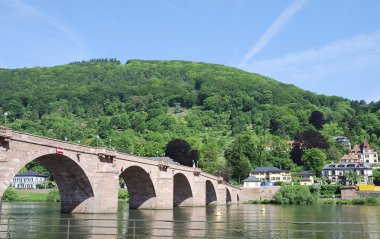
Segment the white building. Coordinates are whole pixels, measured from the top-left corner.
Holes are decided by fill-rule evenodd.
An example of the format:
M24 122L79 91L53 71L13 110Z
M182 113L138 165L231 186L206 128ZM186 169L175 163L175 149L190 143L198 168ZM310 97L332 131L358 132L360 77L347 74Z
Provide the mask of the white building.
M357 183L364 184L372 184L373 179L372 178L372 169L370 165L366 163L330 163L332 164L327 164L323 167L322 172L322 176L330 179L332 183L336 184L341 182L343 176L350 172L353 172L360 176L360 181Z
M256 188L260 187L261 183L261 181L254 176L249 176L249 177L245 179L241 182L243 182L243 187L246 188Z
M11 186L15 188L23 188L36 189L36 185L38 184L42 184L47 183L48 177L48 176L37 173L32 171L27 171L29 172L20 173L16 174L16 175L13 179Z
M376 151L376 150L370 148L367 138L363 143L358 145L354 145L354 146L351 151L351 154L356 155L359 159L359 161L363 163L367 163L371 165L372 166L379 166L378 155Z
M336 136L334 137L337 143L346 148L351 149L351 143L349 139L348 139L344 136Z

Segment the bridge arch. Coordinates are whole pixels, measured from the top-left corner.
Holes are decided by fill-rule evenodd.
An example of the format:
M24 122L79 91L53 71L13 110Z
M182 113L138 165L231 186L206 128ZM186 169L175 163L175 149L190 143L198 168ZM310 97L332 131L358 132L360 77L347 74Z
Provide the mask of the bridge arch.
M19 165L22 167L27 163L34 161L41 163L49 172L51 176L57 184L61 198L61 211L67 213L75 211L81 211L77 208L86 201L94 197L94 192L90 181L88 177L81 167L73 160L67 156L55 154L45 154L27 162L23 161L23 165ZM16 175L12 175L12 179L13 177Z
M192 198L193 200L193 195L191 187L189 182L187 178L184 174L180 173L178 173L174 175L173 181L173 205L174 207L181 206L191 206L193 205Z
M213 204L215 204L217 201L217 196L214 185L212 183L210 180L206 180L206 205Z
M230 192L228 188L226 186L226 203L229 204L227 203L232 203L231 193Z
M155 208L155 204L156 192L152 181L150 177L150 174L145 171L142 167L136 166L130 166L121 173L120 175L124 180L128 190L129 196L129 207L133 209L142 208Z

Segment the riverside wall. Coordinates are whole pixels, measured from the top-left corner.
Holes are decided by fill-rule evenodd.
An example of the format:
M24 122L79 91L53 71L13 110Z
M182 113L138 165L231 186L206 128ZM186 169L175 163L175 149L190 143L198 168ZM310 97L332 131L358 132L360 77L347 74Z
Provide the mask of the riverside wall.
M261 186L263 187L255 188L242 188L240 194L240 200L241 202L245 202L251 200L265 200L263 199L271 200L276 192L280 190L281 186Z
M380 198L380 192L378 191L358 191L354 189L345 189L341 190L341 198L343 199L350 200L359 198L372 197Z

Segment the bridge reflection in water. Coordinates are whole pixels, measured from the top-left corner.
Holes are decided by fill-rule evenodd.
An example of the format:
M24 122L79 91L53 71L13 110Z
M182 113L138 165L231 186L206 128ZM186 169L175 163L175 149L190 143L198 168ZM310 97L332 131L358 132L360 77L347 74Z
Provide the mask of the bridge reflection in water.
M172 210L129 210L127 204L120 205L118 214L59 214L59 204L35 204L29 203L21 204L15 203L11 204L5 203L0 228L0 238L42 238L46 239L77 238L187 238L338 238L378 238L379 231L378 229L380 209L378 207L321 205L311 206L289 206L267 205L264 213L259 205L237 205L217 207L223 216L215 216L216 205L204 207L190 207L176 208ZM351 221L338 221L336 217Z

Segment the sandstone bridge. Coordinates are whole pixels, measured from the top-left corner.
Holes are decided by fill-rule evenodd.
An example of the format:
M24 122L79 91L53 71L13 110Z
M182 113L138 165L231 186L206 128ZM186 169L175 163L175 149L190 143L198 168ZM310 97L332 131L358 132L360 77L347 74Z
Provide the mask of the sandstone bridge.
M177 206L204 206L210 204L238 203L240 189L224 183L222 178L202 172L200 168L187 167L171 162L160 157L150 158L139 157L104 148L92 147L14 131L4 127L0 127L0 195L2 196L7 187L11 184L13 178L22 167L33 160L37 161L47 168L57 184L61 197L61 211L79 213L117 213L119 177L124 178L130 197L130 208L145 209L171 209Z

